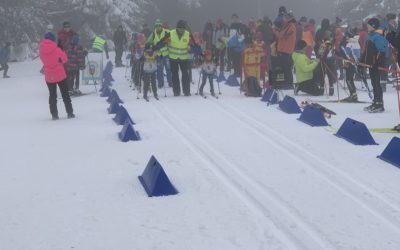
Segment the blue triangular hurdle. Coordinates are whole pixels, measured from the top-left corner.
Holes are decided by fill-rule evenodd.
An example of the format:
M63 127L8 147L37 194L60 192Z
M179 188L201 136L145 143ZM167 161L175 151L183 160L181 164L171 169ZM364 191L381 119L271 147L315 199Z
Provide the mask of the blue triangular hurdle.
M294 98L287 95L286 95L283 100L279 104L279 108L284 112L290 114L297 114L301 113L301 110L297 102Z
M110 94L110 95L107 100L107 102L112 103L112 102L116 102L122 104L123 104L123 102L120 98L116 90L113 89Z
M304 109L301 115L298 119L298 120L303 122L311 126L329 126L321 110L318 108L312 105L307 105Z
M133 141L137 141L141 140L139 132L137 132L129 121L127 120L124 125L121 132L119 132L119 139L123 142Z
M109 87L105 87L102 92L101 91L100 97L109 97L111 93L111 89Z
M173 186L161 165L154 156L152 156L145 169L141 176L138 177L147 194L149 197L156 196L176 195L178 192L174 186Z
M240 86L240 85L239 81L238 81L236 76L233 74L229 76L225 83L226 85L234 87L239 86Z
M217 82L221 82L226 81L226 79L223 71L220 71L220 73L217 78Z
M127 120L132 124L136 124L134 122L131 118L129 114L126 109L122 106L121 105L116 115L113 119L118 125L124 125Z
M261 101L266 102L269 104L278 104L278 102L279 100L277 91L273 89L267 89L264 94L262 98L261 97Z
M116 102L112 102L109 107L108 110L107 108L109 114L116 114L120 108L120 104Z
M388 145L382 153L382 154L378 156L378 158L391 164L395 166L400 168L400 138L394 136Z
M340 138L342 138L355 145L377 145L377 144L371 135L367 127L364 123L359 122L350 118L347 118L338 131L335 135Z

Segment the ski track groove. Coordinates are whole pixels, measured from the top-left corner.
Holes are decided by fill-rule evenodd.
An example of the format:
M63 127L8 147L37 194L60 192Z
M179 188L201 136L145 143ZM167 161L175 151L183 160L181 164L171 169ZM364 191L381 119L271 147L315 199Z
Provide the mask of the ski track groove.
M233 163L213 148L196 132L185 124L171 112L168 111L166 107L161 108L160 105L156 105L152 103L156 108L158 115L184 142L208 167L220 179L230 188L234 190L247 205L250 204L257 214L261 214L263 220L266 220L275 229L272 233L278 237L282 244L286 245L290 241L289 249L333 249L335 248L330 241L327 242L326 236L319 235L322 233L305 222L302 217L296 212L292 211L294 208L289 208L287 203L283 201L269 188L255 181L241 171L239 166ZM289 218L286 222L281 222L278 218ZM274 219L273 214L283 214ZM176 127L182 128L187 132L182 132L182 129L178 130ZM271 204L273 204L274 209L270 209ZM226 166L230 166L228 170L225 170ZM297 223L297 227L292 225ZM304 240L306 236L309 240ZM234 172L228 172L230 170Z
M309 169L339 191L354 201L373 215L383 221L393 229L400 233L400 224L397 217L379 212L383 209L395 214L399 214L400 210L397 206L393 204L374 190L368 187L364 184L358 181L343 171L336 168L319 157L312 153L304 149L299 145L286 137L277 132L269 126L259 121L250 115L246 114L232 105L219 102L213 100L221 111L248 128L255 133L262 137L270 145L283 152ZM302 152L314 160L308 159L300 154L294 154L290 152ZM328 172L318 164L321 164L332 171ZM387 206L383 206L383 205L376 207L380 200L382 202ZM358 186L359 191L351 190ZM348 182L348 184L340 180L343 179ZM367 198L372 200L368 202ZM233 115L233 113L237 115L237 117ZM281 139L285 142L280 142Z

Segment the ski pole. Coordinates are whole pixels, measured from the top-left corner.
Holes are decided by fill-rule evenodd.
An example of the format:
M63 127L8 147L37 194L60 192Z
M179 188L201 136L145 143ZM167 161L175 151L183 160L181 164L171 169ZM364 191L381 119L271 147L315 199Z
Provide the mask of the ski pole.
M142 70L143 72L141 65L139 65L139 80L137 92L137 99L139 99L139 94L141 93L141 89L142 73L143 73Z
M200 81L201 81L202 71L200 71L199 74L199 78L198 82L196 95L200 94L199 93Z

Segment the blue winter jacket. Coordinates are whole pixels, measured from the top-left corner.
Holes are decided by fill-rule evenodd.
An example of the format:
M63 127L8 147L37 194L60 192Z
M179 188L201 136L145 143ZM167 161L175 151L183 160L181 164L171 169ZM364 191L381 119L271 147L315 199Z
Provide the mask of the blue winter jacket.
M238 36L239 35L235 35L230 39L229 40L227 46L229 48L233 48L235 52L242 52L246 47L244 41L239 41Z

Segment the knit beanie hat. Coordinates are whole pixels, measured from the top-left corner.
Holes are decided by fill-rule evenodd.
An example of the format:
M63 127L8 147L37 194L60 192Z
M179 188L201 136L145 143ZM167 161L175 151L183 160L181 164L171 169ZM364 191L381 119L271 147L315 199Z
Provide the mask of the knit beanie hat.
M185 29L186 27L186 22L183 20L179 20L177 24L176 28L181 28Z
M47 32L44 36L44 38L50 40L54 42L56 41L56 37L55 37L54 33L50 32Z
M370 19L369 19L367 23L375 29L375 30L379 28L380 26L380 21L376 18L372 18Z
M307 45L307 43L303 40L299 40L296 44L296 50L303 50Z
M158 26L162 26L163 24L161 20L160 19L156 19L155 22L155 24L153 25Z

